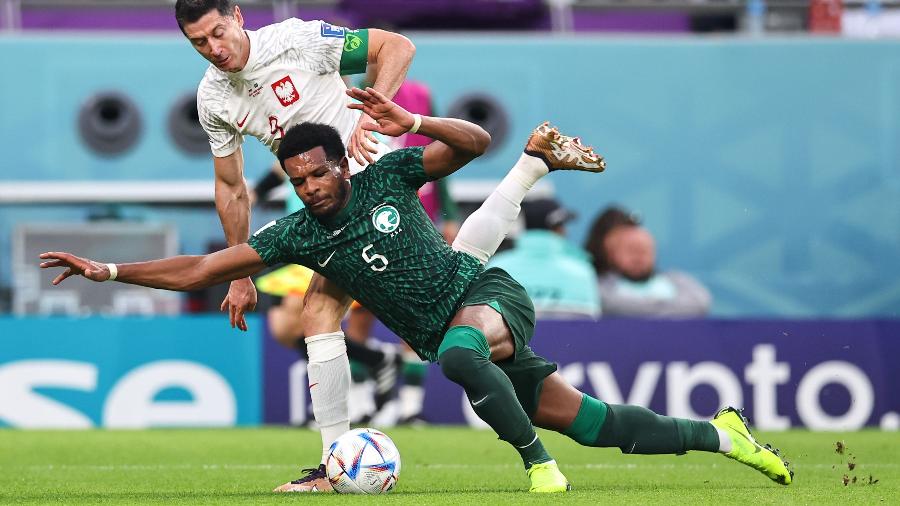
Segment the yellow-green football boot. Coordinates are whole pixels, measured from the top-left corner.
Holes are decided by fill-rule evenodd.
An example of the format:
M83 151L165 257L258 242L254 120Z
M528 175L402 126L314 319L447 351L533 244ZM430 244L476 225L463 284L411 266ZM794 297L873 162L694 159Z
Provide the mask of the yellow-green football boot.
M729 435L732 445L731 451L724 454L728 457L756 469L777 483L784 485L788 485L792 482L793 474L788 461L782 459L779 450L768 445L759 445L750 432L747 420L742 416L742 411L731 407L726 407L719 411L711 422L716 427Z
M569 482L560 471L555 461L553 460L547 462L538 464L534 464L527 470L527 474L532 483L529 492L536 493L558 493L565 492L571 489Z

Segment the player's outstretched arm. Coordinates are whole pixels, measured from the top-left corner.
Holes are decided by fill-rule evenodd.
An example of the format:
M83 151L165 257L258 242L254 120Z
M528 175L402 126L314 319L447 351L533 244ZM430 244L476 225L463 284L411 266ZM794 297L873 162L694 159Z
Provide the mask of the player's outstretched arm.
M156 288L180 291L187 291L201 289L224 282L247 277L264 269L266 265L252 247L244 243L211 254L200 256L179 256L143 262L115 264L117 273L114 281ZM40 255L43 260L39 268L65 268L51 283L57 285L70 276L79 275L96 282L108 281L112 275L108 265L65 252L47 252Z
M426 147L423 154L423 165L425 173L432 178L444 177L456 171L470 161L484 153L490 143L491 137L484 129L473 123L458 119L421 116L421 123L416 133L430 137L436 140ZM350 103L348 107L361 110L376 122L362 125L364 129L374 131L391 136L398 136L409 131L415 126L416 116L393 102L372 87L364 89L352 88L347 91L348 95L360 101L360 103Z
M214 157L215 181L215 204L229 247L246 242L249 236L250 200L243 174L243 157L241 147L227 157ZM257 293L255 287L249 277L233 281L220 307L222 311L228 311L232 328L237 327L243 331L248 330L244 313L255 309L257 302Z
M402 84L415 53L415 46L409 39L402 35L387 31L376 29L368 29L367 63L374 72L371 86L389 98L393 98ZM370 131L363 129L362 125L371 121L366 115L362 115L348 143L348 154L354 158L361 166L374 161L373 155L379 151L375 145L379 142L372 135Z

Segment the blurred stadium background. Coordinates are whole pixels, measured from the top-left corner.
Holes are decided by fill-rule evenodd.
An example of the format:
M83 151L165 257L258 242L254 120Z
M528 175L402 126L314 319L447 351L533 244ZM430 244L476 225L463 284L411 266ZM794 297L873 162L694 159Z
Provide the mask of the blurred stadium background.
M494 135L493 150L455 176L450 191L465 211L476 207L512 163L531 129L546 118L577 134L607 157L609 170L599 177L569 173L540 188L580 215L570 228L569 239L582 244L593 216L609 204L619 203L639 213L657 239L661 267L676 267L698 277L713 292L712 318L686 321L655 320L541 321L533 346L559 363L569 380L606 401L640 403L671 415L710 417L721 404L744 405L759 428L851 431L871 426L895 432L900 419L900 260L900 1L628 0L244 0L240 4L251 29L292 16L356 27L385 26L410 36L418 50L408 76L431 86L438 113L473 119ZM172 2L157 0L0 0L0 147L0 428L146 427L299 424L306 422L304 363L269 339L264 318L252 318L246 335L232 330L216 311L225 289L182 295L78 282L51 290L48 274L37 269L36 253L57 248L113 262L212 251L224 242L213 202L213 172L206 138L196 119L195 90L207 64L189 47L174 22ZM461 391L434 371L427 379L424 416L433 422L478 424ZM271 155L253 139L244 144L247 180L254 180L270 167ZM277 199L254 211L252 230L281 214Z

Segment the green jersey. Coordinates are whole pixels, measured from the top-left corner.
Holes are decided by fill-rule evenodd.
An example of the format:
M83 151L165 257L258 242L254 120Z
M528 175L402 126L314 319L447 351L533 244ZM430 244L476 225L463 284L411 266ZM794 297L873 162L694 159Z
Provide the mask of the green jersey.
M434 361L445 330L458 309L471 283L484 270L479 261L470 255L452 250L435 228L424 210L416 192L428 179L422 165L423 147L396 150L386 155L362 172L351 177L351 193L347 205L330 219L321 221L304 209L264 226L251 237L249 242L266 264L295 263L307 266L331 280L373 313L389 328L408 343L423 358Z

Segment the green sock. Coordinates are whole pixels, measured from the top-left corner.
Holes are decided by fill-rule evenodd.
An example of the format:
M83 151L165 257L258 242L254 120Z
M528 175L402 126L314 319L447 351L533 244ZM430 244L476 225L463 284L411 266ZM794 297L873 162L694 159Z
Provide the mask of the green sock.
M562 432L580 444L586 446L594 446L598 438L607 416L607 405L600 401L586 394L583 394L581 405L575 419L570 427Z
M463 387L476 414L489 425L498 434L499 438L512 444L519 453L527 470L531 465L552 460L537 435L532 424L516 396L512 383L499 367L489 360L489 349L486 339L480 330L466 326L457 326L448 330L439 350L439 360L442 370L447 378Z
M593 400L606 407L605 419L593 443L581 442L586 445L601 447L618 447L623 453L636 454L682 454L692 450L717 452L719 448L719 438L714 426L708 422L690 420L659 415L646 408L630 405L610 405ZM576 422L582 414L580 409Z
M402 370L403 384L409 386L420 386L424 384L428 368L427 363L417 359L415 360L404 360Z
M367 366L359 362L354 360L349 360L351 375L351 380L355 383L360 383L364 382L370 378L371 376L370 372Z

